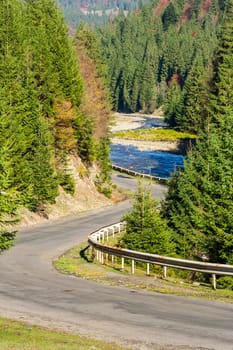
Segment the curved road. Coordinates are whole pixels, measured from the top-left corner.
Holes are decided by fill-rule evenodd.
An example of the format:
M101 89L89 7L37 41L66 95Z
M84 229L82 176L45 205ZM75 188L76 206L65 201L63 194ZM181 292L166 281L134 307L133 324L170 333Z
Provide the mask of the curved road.
M122 214L130 204L125 202L111 207L93 211L87 214L42 225L19 232L17 244L11 250L0 255L0 315L20 319L34 323L83 334L87 334L103 339L112 340L130 345L134 349L167 349L210 349L233 350L233 305L220 302L215 302L165 295L130 289L101 285L94 282L59 274L52 266L52 260L69 248L78 243L85 241L89 233L103 226L119 221ZM160 197L164 188L155 184L155 194ZM118 182L124 180L124 176L118 176Z

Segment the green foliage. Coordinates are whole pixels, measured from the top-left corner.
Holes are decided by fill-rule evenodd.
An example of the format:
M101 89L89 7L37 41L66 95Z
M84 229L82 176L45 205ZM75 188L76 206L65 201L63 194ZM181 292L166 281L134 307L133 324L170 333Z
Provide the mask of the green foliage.
M187 1L177 1L170 3L163 11L156 0L142 6L139 11L132 12L128 17L120 16L107 26L98 29L102 47L102 52L107 61L109 67L110 85L115 110L131 112L140 111L151 113L159 106L164 105L165 115L171 126L178 126L181 130L197 131L200 118L203 126L206 115L199 115L199 110L195 111L185 110L185 103L190 104L190 99L195 99L199 86L203 92L208 77L201 73L208 71L217 43L217 33L220 22L216 24L216 17L222 18L222 13L218 1L213 1L205 12L205 1L189 2L190 8L186 8ZM195 80L196 92L189 89L193 79L199 79L198 84ZM202 66L198 66L196 72L197 56L201 53ZM200 108L205 103L206 93L202 99L200 96ZM193 119L197 112L197 122Z
M196 135L190 133L184 132L180 132L173 129L165 129L156 128L152 129L141 129L122 131L115 132L112 134L112 138L117 137L129 139L134 139L142 141L174 141L184 139L192 139L196 138Z
M227 276L222 277L218 278L217 283L218 290L219 289L226 289L233 290L233 277Z
M168 91L164 104L163 108L165 116L165 120L170 126L174 126L176 125L176 121L183 112L183 97L180 86L179 81L177 81L176 77L173 77L171 81L169 86Z
M7 249L12 243L15 233L11 233L11 226L15 224L17 211L20 206L26 207L33 211L44 212L47 203L54 203L58 190L59 181L57 173L64 172L63 185L69 193L74 193L74 182L64 169L64 163L70 152L74 152L88 161L93 161L92 126L78 111L83 90L82 83L77 62L63 17L54 0L7 0L0 2L0 78L1 82L0 93L0 230L1 239L0 249Z
M100 168L100 172L101 173L96 176L95 183L99 191L100 192L105 194L105 196L110 197L111 195L112 190L111 175L112 168L110 158L110 141L108 137L105 137L100 140L99 145L97 156L97 164L98 164Z
M59 184L63 187L66 192L72 195L75 193L75 182L72 176L68 174L59 174L58 178L59 182Z
M196 133L200 132L204 130L209 121L209 112L207 108L210 90L208 86L209 82L210 82L211 70L204 67L202 56L198 55L197 56L186 80L185 86L183 91L184 99L184 107L182 113L175 114L175 123L179 129L188 131Z
M15 231L11 232L5 232L0 231L0 254L2 250L7 250L13 246L16 235L16 233Z
M78 113L76 118L73 123L74 128L74 132L77 142L77 151L82 160L88 164L90 164L95 158L95 142L93 136L93 120L87 117L86 118L80 113Z
M200 135L195 149L189 153L188 159L185 163L184 171L176 175L172 181L162 210L163 216L167 218L170 226L174 231L178 253L185 257L192 257L201 252L208 252L211 262L233 264L233 224L232 220L233 204L233 187L232 183L233 173L232 167L233 149L233 138L232 134L233 116L232 94L233 80L232 72L233 52L232 47L233 29L232 20L233 2L230 1L224 23L222 27L221 37L215 60L215 73L210 85L211 94L207 108L209 115L209 119L205 127L205 132Z
M139 183L138 186L137 191L134 196L133 208L131 212L125 214L122 219L126 222L126 234L121 239L120 243L123 247L134 250L142 251L155 254L171 256L174 252L174 244L172 240L171 233L165 220L161 218L158 209L158 203L152 197L150 189L141 183Z

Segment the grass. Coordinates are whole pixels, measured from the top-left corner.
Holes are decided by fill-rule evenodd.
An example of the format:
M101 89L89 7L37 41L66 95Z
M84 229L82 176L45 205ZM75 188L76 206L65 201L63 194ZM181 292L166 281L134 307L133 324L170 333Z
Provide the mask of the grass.
M169 276L165 281L162 277L162 268L157 266L152 267L150 276L145 276L146 267L136 263L135 270L135 275L130 275L130 264L127 266L125 260L125 270L121 272L121 263L120 259L115 258L112 266L111 259L104 265L97 263L93 263L91 248L87 250L87 260L86 260L80 256L80 250L88 245L85 242L84 244L74 247L54 262L54 266L62 273L70 274L82 278L96 281L100 283L111 285L118 285L133 288L137 288L165 294L171 294L181 296L185 296L203 298L211 300L218 300L233 303L233 291L225 289L221 289L213 290L210 284L205 283L201 283L198 285L194 285L184 277L182 278L181 270L169 269Z
M126 350L126 348L117 345L113 343L99 341L76 335L68 334L55 331L51 331L40 327L30 325L15 321L9 320L4 318L0 318L0 349L3 350Z
M179 132L172 129L156 128L154 129L140 129L123 131L115 132L112 135L113 138L116 137L127 139L130 139L142 141L175 141L183 139L194 139L197 137L196 135L184 132Z

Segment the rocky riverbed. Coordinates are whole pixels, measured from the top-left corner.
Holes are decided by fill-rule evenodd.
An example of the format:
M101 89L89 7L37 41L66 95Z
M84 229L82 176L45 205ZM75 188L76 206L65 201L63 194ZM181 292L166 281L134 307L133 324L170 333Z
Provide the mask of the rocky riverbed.
M164 121L163 117L159 115L143 115L135 113L136 114L128 114L114 113L114 122L111 131L113 132L137 129L153 128L158 127L166 127L167 125ZM113 144L132 145L136 147L141 151L160 151L171 152L177 154L185 154L186 152L188 141L186 140L178 140L170 141L166 140L158 141L141 141L133 139L128 139L115 137L111 139Z
M186 152L186 141L174 140L176 141L143 141L114 137L112 138L111 153L111 159L113 164L130 169L134 171L164 178L168 178L177 168L183 167L183 157ZM142 128L153 128L166 126L161 116L153 115L148 116L136 114L130 115L117 113L115 116L115 123L112 128L112 132Z

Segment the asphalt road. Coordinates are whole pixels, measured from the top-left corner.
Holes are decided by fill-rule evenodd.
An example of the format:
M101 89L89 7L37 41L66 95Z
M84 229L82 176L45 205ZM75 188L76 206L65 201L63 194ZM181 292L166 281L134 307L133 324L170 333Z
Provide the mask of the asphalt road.
M11 250L0 255L0 315L32 322L32 323L89 335L108 340L112 340L131 345L132 349L167 349L210 349L233 350L233 305L221 302L215 302L165 295L130 289L101 285L94 282L59 274L53 267L52 260L77 243L85 241L89 233L103 226L119 221L122 214L129 206L128 201L111 207L93 211L87 214L42 225L19 232L17 243ZM155 193L160 197L163 192L163 187L156 185Z

